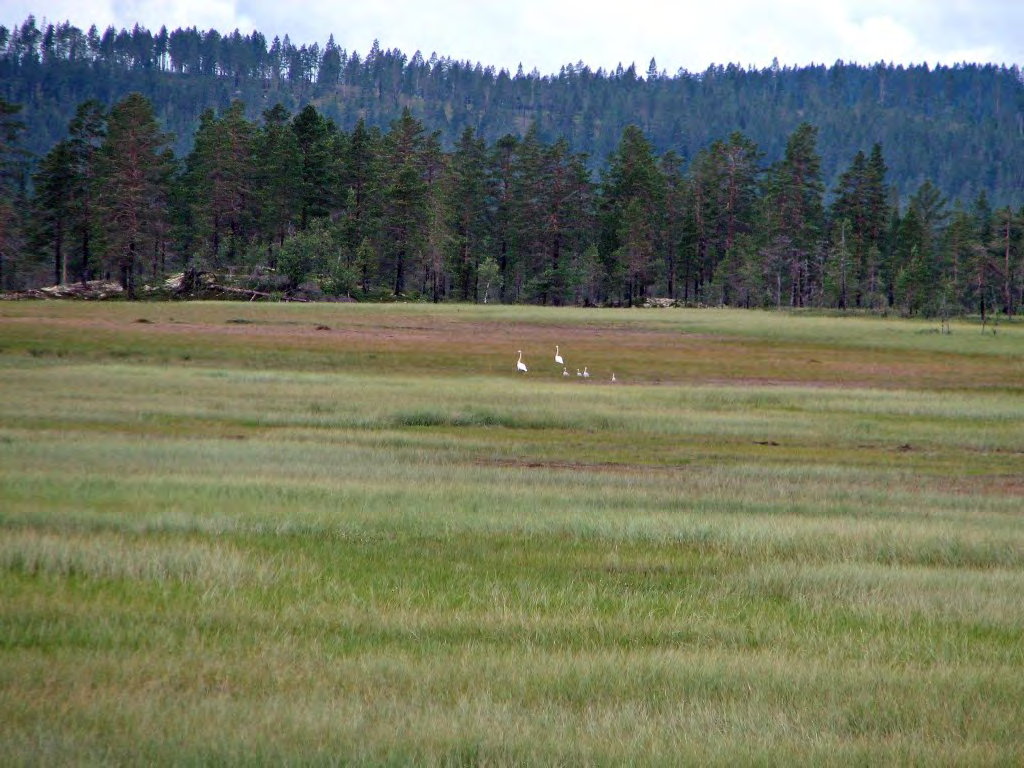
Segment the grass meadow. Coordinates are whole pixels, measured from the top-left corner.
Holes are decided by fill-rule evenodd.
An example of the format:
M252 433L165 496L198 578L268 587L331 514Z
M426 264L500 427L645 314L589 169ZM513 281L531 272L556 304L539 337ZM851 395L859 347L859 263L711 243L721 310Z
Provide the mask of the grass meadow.
M1024 323L1002 323L994 336L963 322L944 335L929 321L716 310L597 310L475 306L0 302L0 750L5 765L160 764L1022 764L1024 739ZM558 343L571 376L552 361ZM531 371L516 374L518 349Z

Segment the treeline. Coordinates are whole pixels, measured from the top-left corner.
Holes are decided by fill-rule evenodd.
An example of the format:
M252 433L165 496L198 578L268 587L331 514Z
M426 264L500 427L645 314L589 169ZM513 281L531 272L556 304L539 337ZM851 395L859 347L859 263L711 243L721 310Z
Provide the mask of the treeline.
M251 121L241 101L202 115L188 155L177 160L147 98L134 93L107 110L95 100L81 103L61 140L38 162L31 187L17 184L17 109L0 102L4 142L0 155L7 172L0 223L0 283L7 287L115 276L132 296L140 281L157 282L170 272L192 269L244 274L255 289L355 298L631 306L653 298L748 307L812 307L930 314L1016 312L1024 294L1023 211L992 206L983 192L968 205L950 204L931 181L922 182L904 206L890 185L882 145L855 153L831 190L823 182L816 127L804 122L786 137L782 159L768 164L757 144L739 131L715 141L686 164L675 152L657 153L640 127L626 126L606 166L596 177L564 138L547 143L536 128L489 143L466 127L450 151L406 109L385 132L359 121L349 132L310 105L293 115L278 104Z
M61 139L76 104L93 98L108 107L135 91L151 100L159 123L173 135L176 154L185 155L205 109L226 110L236 98L247 104L249 120L258 120L265 107L280 103L293 114L309 104L349 133L359 121L386 132L405 108L431 132L439 129L443 148L450 151L467 127L491 145L509 134L522 138L532 125L547 144L564 138L571 152L583 155L592 172L602 169L628 124L638 125L659 155L672 150L689 164L715 140L739 131L756 143L769 163L783 159L787 138L802 121L817 125L822 177L830 190L858 150L879 143L887 149L888 179L904 202L927 179L947 198L971 201L984 191L995 206L1024 204L1024 85L1017 65L899 66L882 62L867 67L838 61L829 66L745 68L734 64L710 66L702 72L665 73L653 60L639 72L635 66L591 70L584 62L568 63L556 74L505 70L446 57L381 48L376 42L362 54L339 47L330 37L325 44L296 45L287 38L196 29L79 29L68 23L40 25L31 17L11 31L0 27L0 98L24 105L25 147L40 156Z

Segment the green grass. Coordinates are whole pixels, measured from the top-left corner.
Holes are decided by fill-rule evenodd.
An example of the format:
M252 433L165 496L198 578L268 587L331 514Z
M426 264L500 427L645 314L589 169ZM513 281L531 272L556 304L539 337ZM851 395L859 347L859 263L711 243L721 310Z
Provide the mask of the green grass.
M993 337L966 323L941 336L925 322L707 310L613 311L494 307L42 303L0 305L0 754L11 765L118 763L623 764L1020 764L1024 753L1024 326L1004 323ZM596 378L564 380L550 358L555 343ZM526 377L513 370L518 348L532 368Z

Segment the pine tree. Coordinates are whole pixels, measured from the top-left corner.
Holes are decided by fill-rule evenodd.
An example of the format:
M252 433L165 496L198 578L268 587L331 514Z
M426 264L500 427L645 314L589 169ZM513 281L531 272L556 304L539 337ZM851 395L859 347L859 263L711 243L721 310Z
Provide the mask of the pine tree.
M932 311L937 305L941 287L939 277L944 270L938 260L940 227L951 214L946 208L946 201L936 187L926 179L911 198L907 213L900 222L893 254L895 277L903 287L902 297L897 285L894 295L905 311L913 314Z
M244 105L236 100L219 118L209 109L201 115L192 151L186 160L186 172L183 178L190 211L191 233L199 242L205 241L203 248L213 265L220 265L224 256L231 262L235 256L239 243L244 243L251 227L255 211L254 126L244 117Z
M995 259L996 269L1001 284L1001 297L1004 315L1011 318L1015 313L1014 282L1020 280L1021 266L1021 239L1024 226L1024 217L1016 213L1007 205L995 213L993 224L994 236L991 250L998 255Z
M857 254L857 284L856 302L858 307L876 303L880 285L879 268L879 258L884 250L889 213L887 201L889 192L886 177L887 167L882 155L881 143L875 143L868 161L864 182L862 200L864 211L863 226L861 237L862 252Z
M375 241L381 232L383 159L382 154L382 138L378 129L368 128L364 120L360 119L344 145L339 168L339 197L344 209L342 224L344 244L353 253L365 240Z
M84 285L88 278L91 266L93 232L100 223L96 219L93 202L95 194L95 181L97 170L97 154L106 134L106 111L100 103L94 100L87 100L79 105L69 125L69 140L74 168L71 197L71 231L77 256L76 262L79 280Z
M559 292L558 301L576 301L581 266L586 260L586 254L596 245L596 187L587 164L587 156L579 154L563 154L556 151L552 156L565 165L559 173L554 206L554 215L563 253L557 256L559 276ZM569 151L567 142L561 142L565 152Z
M542 174L545 183L541 188L540 222L541 248L538 254L541 259L540 271L541 301L558 306L572 299L569 278L574 254L580 254L590 241L586 231L590 229L592 192L589 174L582 159L571 154L567 140L560 139L541 152Z
M451 233L450 224L450 172L451 156L442 150L440 131L435 131L426 137L423 154L424 176L427 187L426 215L424 224L426 231L423 244L418 252L415 267L419 276L419 294L424 295L429 293L434 301L439 301L442 295L448 292L449 282L445 267L450 248Z
M664 216L665 180L659 170L651 146L637 126L627 126L623 133L616 153L610 158L608 166L601 180L601 245L605 259L615 263L614 271L624 276L623 297L628 306L645 295L658 247L658 238Z
M875 143L868 161L865 175L863 200L865 208L865 217L864 228L868 245L881 246L885 231L888 215L888 185L887 178L888 168L884 160L881 143Z
M405 108L401 118L393 123L385 141L385 154L388 165L384 198L386 228L385 255L388 261L386 270L390 275L394 295L399 296L405 292L409 261L419 253L425 240L428 203L428 188L425 158L426 140L422 124L414 118L409 110Z
M953 213L950 222L943 235L942 244L944 270L942 276L943 287L950 303L959 303L962 307L966 306L966 297L969 287L967 269L972 260L973 250L978 242L974 217L970 212L959 207Z
M139 261L146 248L154 246L166 227L166 203L170 170L173 165L173 156L165 148L171 137L161 131L155 119L151 103L139 94L132 94L112 107L109 116L106 136L98 154L96 206L105 223L104 236L106 263L117 270L123 288L129 298L135 298L135 277Z
M41 161L33 177L34 192L31 207L32 240L35 248L52 250L53 279L54 285L67 283L67 243L69 236L75 170L73 153L69 140L63 140L55 145Z
M834 306L842 310L847 310L852 284L854 280L854 264L856 260L855 252L860 244L847 234L853 230L849 218L845 217L833 222L832 244L824 264L821 269L822 277L821 293L822 299L821 306Z
M718 239L721 243L720 252L727 253L732 251L739 236L750 230L753 206L756 196L762 154L755 143L739 132L733 132L726 142L714 142L711 150L717 178L717 206L722 213L717 217L719 224Z
M740 291L740 277L745 271L743 263L751 254L740 255L736 251L737 241L751 231L759 178L761 153L755 144L740 132L733 132L727 141L715 140L700 160L695 181L703 186L701 197L704 205L703 219L708 227L709 253L714 260L705 266L709 281L716 270L721 301L729 303L730 289L734 295ZM728 270L719 270L720 262L728 262Z
M660 158L659 164L665 190L664 225L661 243L666 296L673 299L677 298L678 269L685 236L686 206L686 181L681 168L681 158L670 150Z
M515 149L509 193L508 237L512 245L513 279L517 297L547 303L550 297L551 276L545 245L547 195L550 179L545 177L546 165L544 154L545 149L537 124L533 123Z
M454 248L452 241L450 202L448 194L448 179L432 185L428 197L427 231L422 258L422 279L420 293L429 296L434 303L442 302L452 289L448 268Z
M452 262L456 292L461 300L478 300L478 287L477 272L482 258L488 230L488 213L489 206L486 161L486 146L483 140L478 138L472 128L466 127L451 156L449 198L454 251ZM434 295L436 300L438 294L435 286Z
M491 180L492 196L494 200L493 248L495 252L500 274L499 300L505 303L511 296L509 289L515 290L518 270L518 236L516 222L519 165L518 160L520 141L514 135L506 134L491 147L488 159L488 175Z
M818 129L808 123L801 123L788 139L783 160L774 166L768 195L770 203L777 211L773 231L777 246L781 246L784 238L788 269L790 306L802 306L810 292L810 267L813 256L821 245L823 218L823 184L821 178L820 159L816 147Z
M918 206L910 205L905 215L900 218L896 236L892 262L893 270L893 302L901 307L904 313L914 314L923 306L926 287L923 282L927 266L927 250L928 242L925 225Z
M292 128L297 138L302 157L302 177L300 199L300 227L304 228L310 219L327 216L338 206L338 159L344 152L341 142L341 136L335 123L322 115L311 105L307 105L292 119Z
M859 279L864 270L854 270L853 264L863 264L866 260L866 254L871 242L868 207L868 161L863 152L858 151L850 166L841 176L838 184L833 192L835 196L830 211L830 218L833 223L833 248L828 271L833 277L835 303L839 309L848 309L852 292L859 307L863 291Z
M332 33L323 51L322 57L317 68L317 78L318 92L331 91L339 84L342 70L341 51L335 41Z
M264 240L281 247L291 227L296 221L299 214L302 173L302 156L297 137L289 124L290 117L287 111L280 103L263 112L263 125L253 138L255 169L255 199L258 204L260 227ZM270 266L275 266L275 259L271 254Z

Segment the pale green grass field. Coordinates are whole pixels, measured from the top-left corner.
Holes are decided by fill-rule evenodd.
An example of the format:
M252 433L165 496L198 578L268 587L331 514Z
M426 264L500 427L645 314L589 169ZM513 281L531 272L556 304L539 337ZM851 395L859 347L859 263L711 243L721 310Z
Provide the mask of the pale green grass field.
M1024 750L1024 325L1003 324L994 337L962 323L947 337L923 322L707 310L596 311L493 307L0 303L0 756L10 765L105 764L1021 764ZM596 378L564 380L551 358L554 344ZM514 373L518 348L532 368L525 377Z

